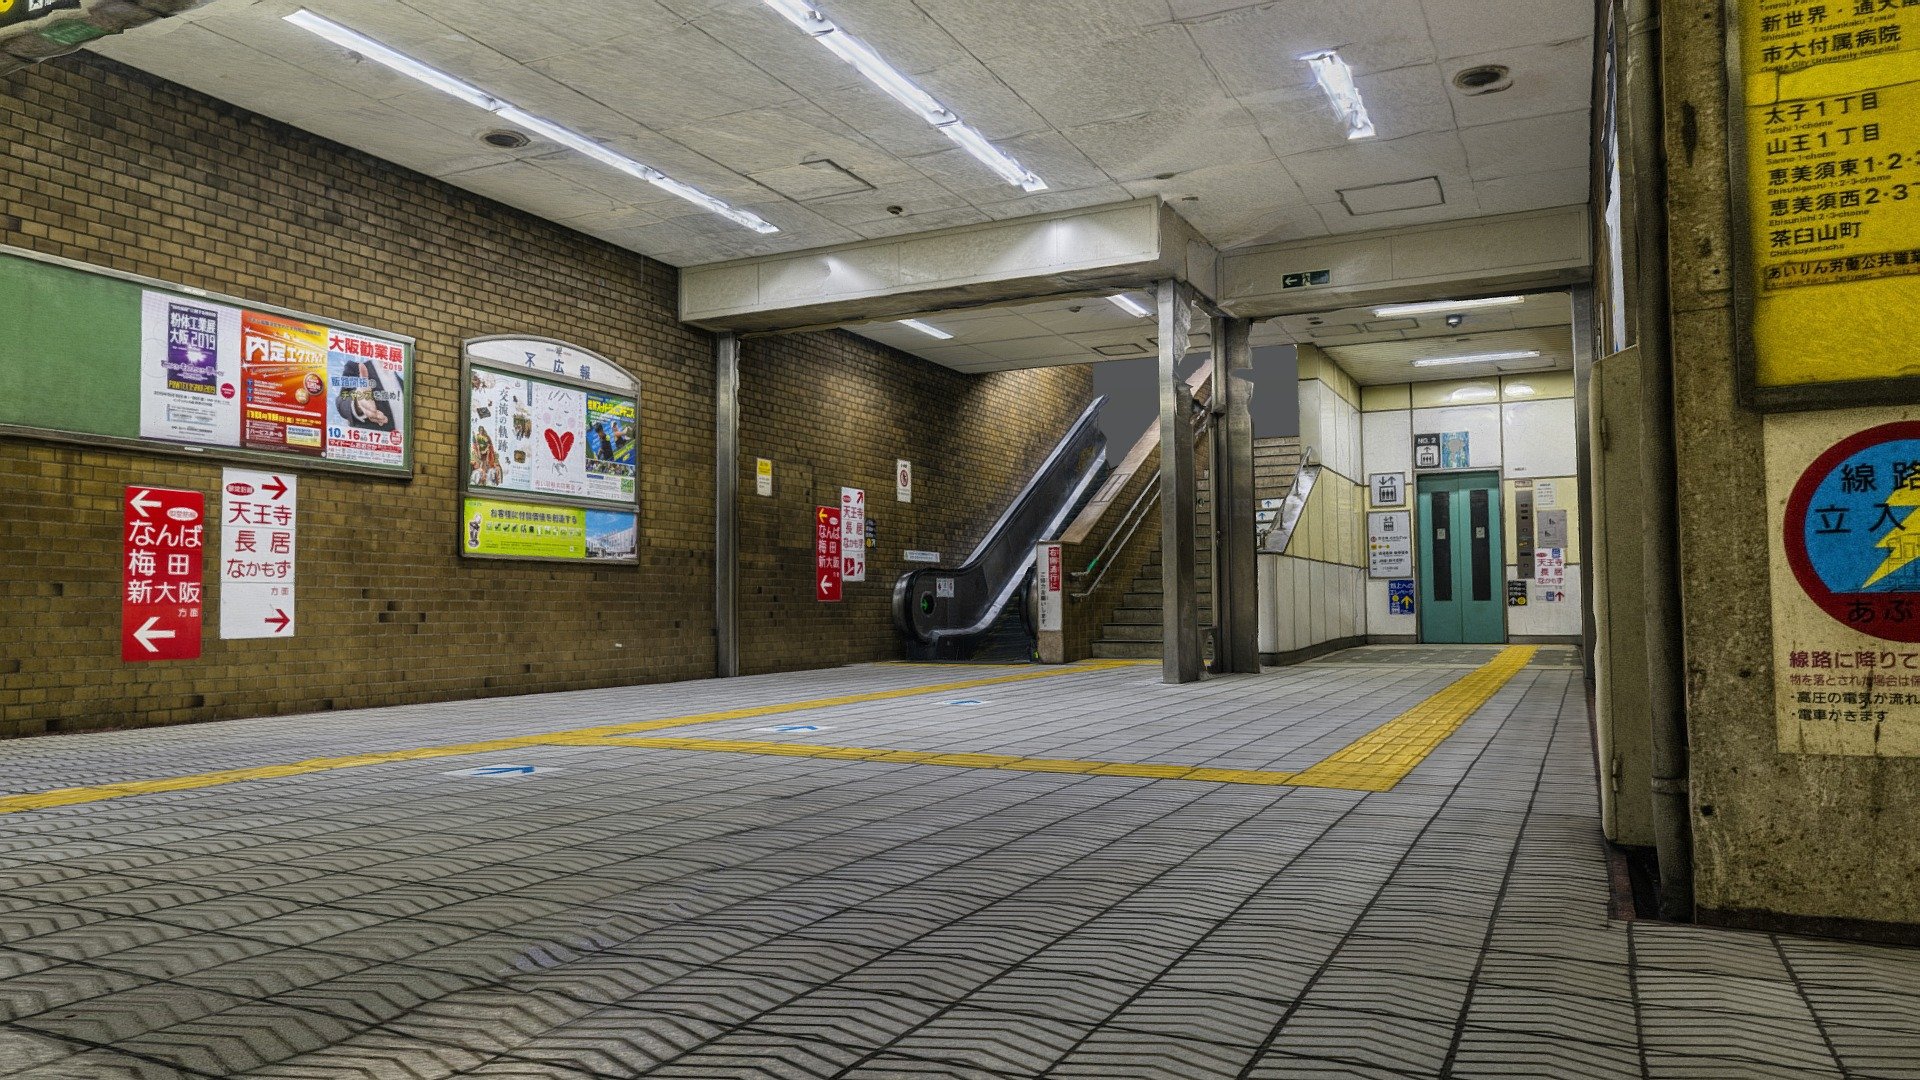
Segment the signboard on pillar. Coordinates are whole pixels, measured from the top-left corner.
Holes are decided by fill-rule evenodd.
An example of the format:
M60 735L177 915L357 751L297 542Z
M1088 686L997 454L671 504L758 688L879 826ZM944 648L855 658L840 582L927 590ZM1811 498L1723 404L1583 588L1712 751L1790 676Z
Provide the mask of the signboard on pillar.
M866 493L862 489L842 487L840 505L842 578L844 582L857 583L866 581Z
M842 534L841 510L836 507L816 507L814 524L816 563L814 574L814 598L821 602L840 602L843 593Z
M1748 0L1726 6L1739 45L1729 53L1735 220L1744 223L1745 243L1735 245L1741 389L1748 405L1765 410L1834 408L1920 399L1920 324L1908 316L1920 298L1920 180L1913 175L1920 144L1920 5L1899 2L1838 2L1811 6L1798 0Z
M1861 410L1769 416L1764 425L1766 472L1769 490L1770 572L1778 749L1788 754L1920 757L1920 407L1897 410Z
M202 644L203 560L206 525L202 492L131 485L125 489L123 521L122 660L130 662L199 658Z
M222 473L222 495L220 633L221 639L290 638L295 636L295 586L297 559L297 478L288 474L227 468Z
M896 463L896 499L900 502L909 504L912 500L912 463L906 459L898 459Z
M1040 632L1054 632L1063 629L1064 572L1063 565L1063 545L1056 543L1044 543L1037 546L1036 566L1040 590L1038 618Z

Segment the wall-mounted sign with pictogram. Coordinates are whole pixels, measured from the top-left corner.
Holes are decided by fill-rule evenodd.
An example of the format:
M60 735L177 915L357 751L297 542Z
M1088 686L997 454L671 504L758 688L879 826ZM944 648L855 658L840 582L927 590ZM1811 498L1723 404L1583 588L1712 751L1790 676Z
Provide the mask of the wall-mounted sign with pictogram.
M130 485L125 490L123 523L122 660L131 662L198 658L201 654L203 611L203 557L206 527L202 492Z
M1780 750L1790 753L1920 757L1920 408L1770 415L1764 423L1769 500L1774 677Z

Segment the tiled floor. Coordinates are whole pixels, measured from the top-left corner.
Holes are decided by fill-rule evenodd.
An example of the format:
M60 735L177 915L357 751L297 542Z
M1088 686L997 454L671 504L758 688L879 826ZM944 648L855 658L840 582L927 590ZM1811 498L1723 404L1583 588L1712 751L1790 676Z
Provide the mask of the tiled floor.
M1461 1077L1920 1078L1920 951L1609 920L1580 682L1562 654L1546 649L1393 790L1379 793L595 745L528 745L504 753L399 760L0 815L0 1075L12 1080L250 1077L355 1080L803 1077L1366 1078ZM1168 688L1152 666L1061 673L1030 681L980 684L993 670L886 666L0 744L4 794L188 775L924 686L945 690L667 729L676 736L1291 771L1308 767L1487 661L1492 651L1360 650L1289 670ZM534 775L448 776L487 766L536 766Z

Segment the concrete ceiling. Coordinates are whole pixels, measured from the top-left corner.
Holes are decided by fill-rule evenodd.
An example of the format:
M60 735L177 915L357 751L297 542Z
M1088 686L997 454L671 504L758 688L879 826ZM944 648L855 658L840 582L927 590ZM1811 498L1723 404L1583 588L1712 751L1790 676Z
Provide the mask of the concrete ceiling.
M218 0L201 10L92 47L132 65L675 265L694 265L1160 194L1220 249L1585 202L1592 3L1579 0L821 0L824 9L1042 176L1052 190L1027 196L1005 184L756 0L307 0L307 6L769 219L784 231L764 238L542 139L516 151L482 144L496 118L350 55L282 21L292 0ZM1335 46L1353 67L1379 137L1348 142L1299 55ZM1511 88L1474 97L1450 85L1458 71L1492 62L1512 70ZM1360 214L1353 209L1424 194L1438 204Z

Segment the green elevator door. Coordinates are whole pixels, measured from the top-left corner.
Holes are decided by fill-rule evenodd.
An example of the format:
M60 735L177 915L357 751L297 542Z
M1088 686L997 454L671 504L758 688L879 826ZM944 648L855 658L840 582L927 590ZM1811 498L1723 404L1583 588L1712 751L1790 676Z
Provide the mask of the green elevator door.
M1501 505L1497 473L1422 477L1419 481L1419 538L1421 562L1421 641L1436 643L1502 643L1505 639L1503 584L1504 548L1500 528Z

